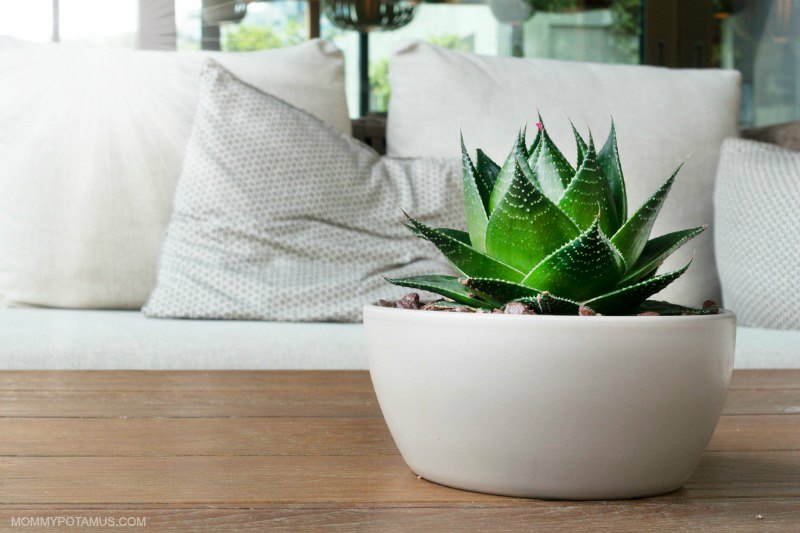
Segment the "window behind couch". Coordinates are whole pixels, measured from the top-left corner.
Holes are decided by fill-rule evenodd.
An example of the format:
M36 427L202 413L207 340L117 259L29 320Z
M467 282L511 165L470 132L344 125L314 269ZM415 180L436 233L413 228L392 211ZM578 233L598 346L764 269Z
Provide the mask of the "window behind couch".
M394 0L416 5L412 22L394 31L368 33L366 40L370 62L360 72L359 59L364 43L356 32L339 29L326 18L318 0L0 0L0 34L35 41L79 42L93 45L158 49L243 51L288 46L318 35L333 41L345 52L349 104L352 114L385 112L391 94L388 82L388 59L395 44L408 39L423 39L446 47L483 54L614 63L641 63L677 67L718 67L739 69L743 76L742 124L759 126L800 119L800 0ZM364 99L359 97L362 85L368 89Z
M6 35L25 40L38 42L55 41L114 47L133 48L137 46L139 0L0 0L0 35Z

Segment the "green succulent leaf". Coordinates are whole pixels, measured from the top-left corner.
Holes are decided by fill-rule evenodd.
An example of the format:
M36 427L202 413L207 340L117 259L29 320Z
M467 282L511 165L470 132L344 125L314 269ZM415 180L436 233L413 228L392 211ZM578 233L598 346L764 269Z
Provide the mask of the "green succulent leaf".
M527 157L530 164L531 158L536 151L539 146L541 139L541 132L537 127L537 133L527 153Z
M384 278L391 284L402 286L432 292L466 305L473 307L488 308L500 307L490 302L483 301L474 297L460 281L457 277L440 275L422 275L402 278Z
M620 314L638 306L650 296L662 290L679 277L688 269L690 262L679 270L656 276L640 282L620 288L608 293L583 302L587 306L602 314Z
M518 270L527 272L553 251L579 235L580 231L569 217L562 212L541 192L527 179L517 163L513 182L507 192L490 217L486 232L486 241L487 253Z
M458 271L469 277L485 277L506 279L517 282L521 281L524 276L522 272L502 262L479 251L460 240L421 223L406 215L417 236L429 241L436 246Z
M489 201L489 215L491 215L502 200L514 180L515 174L518 168L535 186L539 186L533 172L528 164L525 156L526 150L523 142L518 135L517 139L500 171Z
M463 189L467 228L470 236L471 244L479 251L485 251L485 239L486 225L488 221L488 203L493 184L484 179L474 166L465 146L462 135L461 140Z
M681 164L661 186L622 226L611 238L612 243L618 248L629 265L635 264L644 249L658 214L682 165Z
M502 168L479 149L472 159L461 138L463 188L468 231L445 228L435 229L409 217L407 227L416 235L434 244L467 280L448 276L420 276L389 280L390 282L443 295L442 306L467 307L481 311L519 301L529 304L541 314L622 314L651 309L663 314L679 314L711 312L645 300L668 285L689 267L658 276L659 267L672 252L703 231L705 227L691 228L650 239L654 224L678 173L680 166L637 211L628 217L625 185L619 155L614 121L602 150L597 151L590 132L586 140L570 121L577 148L577 172L573 169L541 124L530 148L526 144L526 129L521 129Z
M532 163L530 165L543 193L554 202L558 202L575 173L575 171L552 140L545 127L540 131L541 137L538 148L534 154Z
M577 161L576 165L579 170L588 152L589 147L575 127L573 123L570 120L570 125L571 125L576 142L577 148Z
M553 295L548 292L544 292L535 296L519 298L515 300L532 306L535 311L539 314L548 315L574 315L578 314L580 305L578 302L565 298L558 297Z
M500 171L501 167L496 163L481 149L477 149L476 168L477 172L486 183L491 183L490 191L493 189ZM488 199L487 201L487 213L488 211Z
M693 228L679 231L663 235L659 237L649 240L646 244L639 258L635 264L631 266L620 284L625 285L639 281L657 269L671 254L685 243L705 230L708 226L700 226Z
M613 235L619 228L619 222L610 187L605 179L599 166L593 143L590 141L581 165L558 203L558 207L565 213L583 230L591 226L599 214L599 226L606 235Z
M580 301L602 293L614 287L624 274L626 267L624 259L602 232L596 220L586 231L548 256L529 272L521 284L535 288L542 292L546 291L563 298Z
M464 231L455 229L445 228L435 228L435 230L453 238L464 243L464 244L471 245L470 237L468 233ZM405 224L405 227L408 229L418 237L425 238L415 227L410 224Z
M535 296L540 293L536 290L519 284L500 279L482 278L469 278L463 282L469 290L499 303L504 304L510 301L525 297Z
M645 312L654 312L664 316L697 315L703 315L718 314L719 308L702 308L688 307L663 301L647 300L633 310L632 314L637 314Z
M623 223L627 220L627 198L624 180L619 154L615 129L615 125L612 119L609 135L604 145L598 154L598 161L606 179L610 186L616 209L620 222Z

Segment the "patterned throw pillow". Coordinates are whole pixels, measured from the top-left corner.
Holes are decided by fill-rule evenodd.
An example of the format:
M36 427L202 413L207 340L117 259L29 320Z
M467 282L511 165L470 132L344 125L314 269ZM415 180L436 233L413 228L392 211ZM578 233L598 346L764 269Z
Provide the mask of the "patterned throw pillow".
M800 154L776 146L748 140L728 139L723 145L717 178L715 196L716 253L723 294L724 305L737 313L740 325L780 329L800 329L800 217L797 210L800 205Z
M434 249L414 237L402 225L402 208L434 226L459 226L464 217L458 193L461 179L458 161L427 159L405 160L381 158L371 148L337 131L311 115L238 80L218 64L210 61L203 72L197 111L175 199L174 211L162 249L157 285L143 310L150 317L242 319L293 321L359 321L362 304L382 298L397 298L405 291L388 285L380 276L400 276L449 271Z

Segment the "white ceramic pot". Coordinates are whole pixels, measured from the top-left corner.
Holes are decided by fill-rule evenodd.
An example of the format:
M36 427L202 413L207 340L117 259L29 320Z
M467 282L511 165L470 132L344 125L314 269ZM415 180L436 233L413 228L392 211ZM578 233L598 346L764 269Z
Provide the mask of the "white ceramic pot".
M630 317L528 316L411 311L367 305L364 309L372 381L385 419L404 460L415 473L436 483L479 492L553 499L612 499L641 497L669 492L682 486L694 471L719 419L731 376L735 341L735 316L729 312L709 316Z

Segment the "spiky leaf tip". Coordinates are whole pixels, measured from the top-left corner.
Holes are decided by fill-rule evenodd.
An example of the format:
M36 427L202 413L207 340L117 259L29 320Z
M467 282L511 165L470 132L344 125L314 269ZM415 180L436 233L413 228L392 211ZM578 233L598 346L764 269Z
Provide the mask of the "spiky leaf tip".
M527 157L530 164L531 162L531 158L536 151L540 143L541 139L541 131L544 125L540 122L536 123L537 130L536 135L527 153Z
M438 232L457 240L467 245L471 245L469 233L462 230L440 227L439 228L433 228ZM425 240L425 236L411 224L404 224L404 226L416 236Z
M477 149L476 165L476 170L485 182L491 184L490 191L492 190L499 174L501 167L496 163L481 149ZM487 201L487 213L488 211L488 199Z
M598 163L593 142L590 137L590 142L587 148L581 165L558 203L558 207L568 215L582 230L588 228L598 216L600 227L606 235L613 235L619 228L620 224L609 184L604 177Z
M676 250L684 244L707 229L708 225L704 225L688 229L674 232L657 237L648 241L645 246L637 262L629 268L620 284L625 285L639 281L645 278L650 274L655 272L660 265Z
M499 203L500 203L513 182L515 173L519 171L536 186L538 187L538 183L531 168L528 164L525 155L525 146L518 136L505 162L498 175L498 177L489 199L489 216L493 213Z
M576 168L580 169L589 147L575 127L570 119L570 124L575 138L577 151L577 159Z
M462 135L461 140L463 189L467 228L470 236L471 244L481 252L485 251L485 233L488 220L488 203L493 184L488 183L477 171L465 146Z
M619 153L615 125L612 117L609 134L606 141L598 154L598 161L605 177L609 184L614 200L616 209L621 223L624 223L627 219L627 195Z
M558 201L564 192L575 173L575 171L547 133L547 128L543 127L541 131L541 139L534 155L536 159L530 164L534 174L543 193L554 202Z
M683 164L681 164L659 188L621 227L611 238L612 243L618 248L629 265L635 264L642 252L646 244L660 210L664 203L674 181Z

